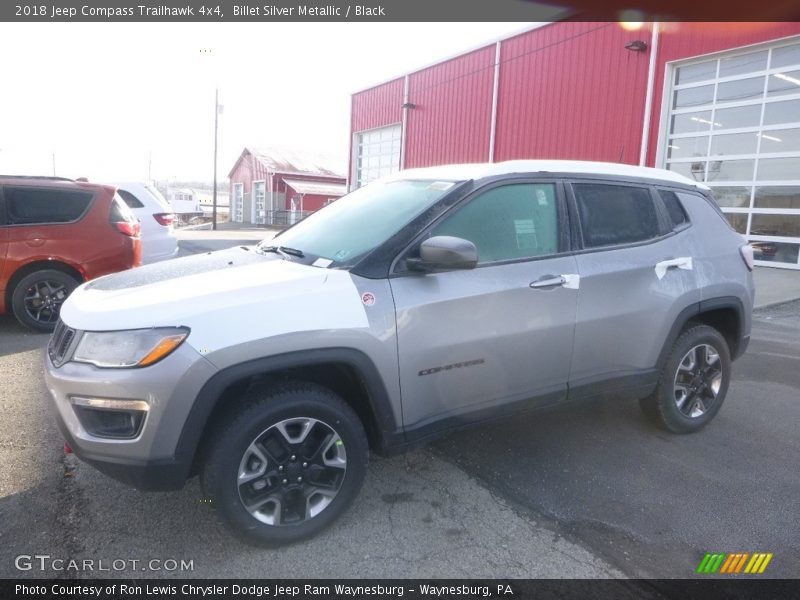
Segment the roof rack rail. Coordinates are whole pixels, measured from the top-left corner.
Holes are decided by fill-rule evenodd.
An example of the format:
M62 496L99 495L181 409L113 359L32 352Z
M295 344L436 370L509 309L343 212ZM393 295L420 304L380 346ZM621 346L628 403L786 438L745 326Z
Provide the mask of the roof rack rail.
M22 175L8 175L0 174L0 179L36 179L56 181L75 181L72 179L63 177L49 176Z

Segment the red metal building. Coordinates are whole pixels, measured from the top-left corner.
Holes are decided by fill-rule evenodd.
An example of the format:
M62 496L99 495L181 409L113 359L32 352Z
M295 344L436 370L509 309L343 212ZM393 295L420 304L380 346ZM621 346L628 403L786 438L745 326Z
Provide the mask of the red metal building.
M448 163L498 161L522 158L583 159L655 166L678 171L710 185L733 226L758 244L760 264L800 269L800 23L658 23L631 30L618 23L565 21L545 25L471 51L352 95L350 189L398 169Z
M231 186L230 207L230 221L253 224L271 224L284 225L293 223L309 213L342 196L346 191L345 166L333 157L275 148L263 149L245 148L237 159L229 174Z

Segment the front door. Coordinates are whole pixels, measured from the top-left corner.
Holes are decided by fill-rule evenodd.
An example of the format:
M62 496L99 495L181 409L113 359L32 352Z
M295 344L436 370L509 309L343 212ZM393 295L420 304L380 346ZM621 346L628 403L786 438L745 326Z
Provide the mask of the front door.
M542 402L554 402L565 398L572 350L578 289L574 256L568 255L563 198L558 183L530 181L496 186L473 196L438 223L424 237L447 235L471 240L478 248L479 264L475 269L422 274L401 271L390 279L396 307L399 362L403 404L403 418L408 436L424 435L427 425L439 426L442 419L451 419L454 424L478 418L484 409L495 415L500 404L511 410L524 405L535 395Z

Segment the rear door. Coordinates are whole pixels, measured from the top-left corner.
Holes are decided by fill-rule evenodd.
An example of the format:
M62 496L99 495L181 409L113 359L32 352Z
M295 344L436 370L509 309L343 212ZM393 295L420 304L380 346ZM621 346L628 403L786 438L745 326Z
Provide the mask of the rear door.
M676 225L670 221L661 199L651 186L607 181L576 181L569 185L571 208L579 225L576 233L582 248L576 255L580 283L573 358L570 380L570 397L579 397L599 392L650 384L654 381L656 364L669 330L681 311L700 298L694 280L692 248L688 242L689 222Z
M577 298L575 258L568 253L567 220L561 184L551 181L519 181L480 190L429 230L423 237L446 235L470 240L478 247L479 263L475 269L422 274L401 271L390 279L397 315L397 331L404 420L407 436L424 435L428 425L438 429L447 418L454 424L479 418L482 409L495 416L501 406L510 411L535 396L542 402L556 402L565 398L572 349Z

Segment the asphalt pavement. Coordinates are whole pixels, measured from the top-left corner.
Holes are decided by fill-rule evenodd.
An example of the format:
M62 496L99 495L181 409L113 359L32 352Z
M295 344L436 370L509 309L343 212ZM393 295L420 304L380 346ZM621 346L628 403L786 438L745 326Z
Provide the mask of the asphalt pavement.
M587 546L630 576L671 578L690 576L707 552L774 552L768 571L772 577L800 578L800 368L800 300L757 311L748 353L734 363L732 383L720 413L703 431L689 435L674 435L653 427L640 411L637 403L610 399L567 406L452 435L433 445L437 454L459 466L520 510Z
M289 577L690 577L705 552L774 552L767 576L800 577L800 478L796 472L800 456L800 301L757 311L749 353L734 364L734 378L722 411L703 432L679 437L658 430L643 418L636 402L604 401L557 408L450 435L428 448L390 459L373 458L361 497L339 522L316 539L279 550L256 549L241 543L218 524L195 479L180 493L141 493L109 479L63 452L61 439L51 417L40 367L48 335L26 333L10 316L0 316L0 530L0 577L90 576ZM47 555L52 558L102 561L127 560L122 569L103 572L20 571L15 565L20 555ZM221 240L181 239L182 253L195 253L262 239L262 232ZM140 570L150 559L192 561L192 570ZM643 590L620 586L619 598L641 597Z

